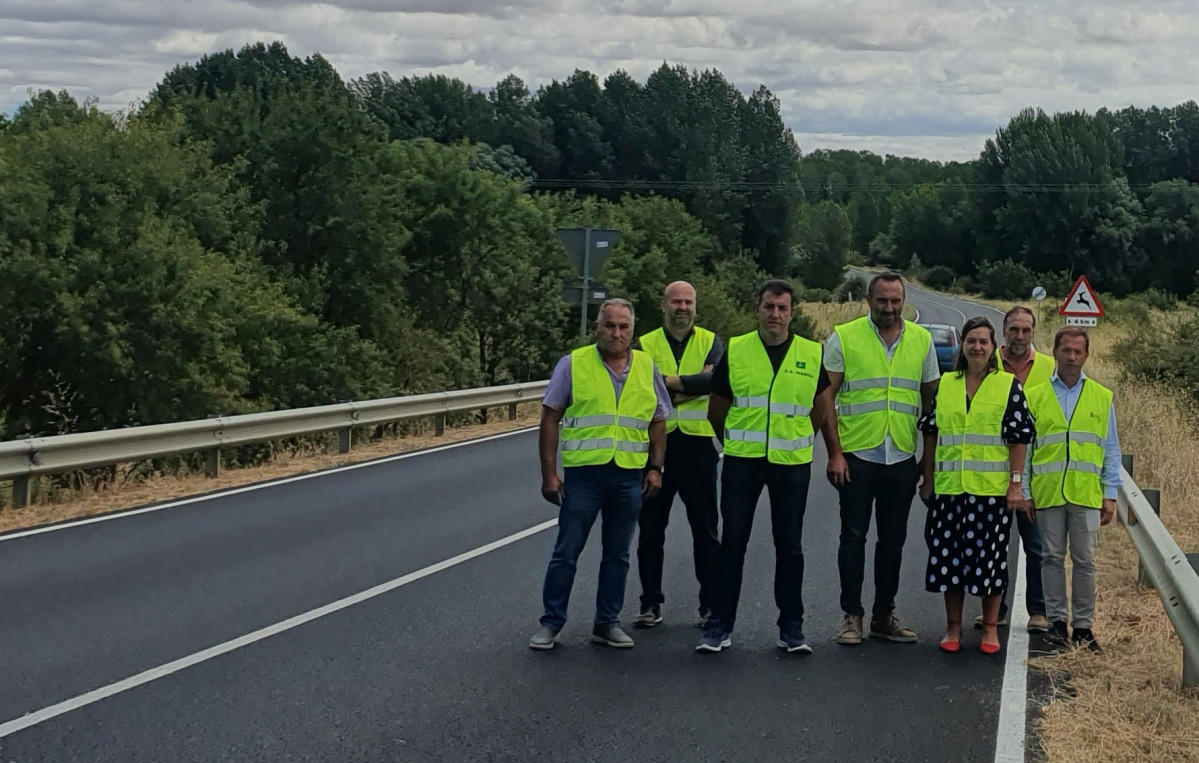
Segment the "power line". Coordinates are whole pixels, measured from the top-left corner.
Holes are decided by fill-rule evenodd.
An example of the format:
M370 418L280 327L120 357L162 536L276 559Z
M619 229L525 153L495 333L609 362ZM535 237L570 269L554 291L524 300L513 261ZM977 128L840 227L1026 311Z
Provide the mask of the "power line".
M920 185L933 185L944 191L966 190L973 191L1021 193L1062 193L1086 191L1100 191L1124 188L1135 191L1146 191L1152 189L1152 184L1090 183L988 183L945 181L922 183L887 183L843 184L753 181L679 181L665 180L536 178L529 183L533 188L558 189L694 191L705 190L749 191L799 191L825 193L892 191L909 190Z

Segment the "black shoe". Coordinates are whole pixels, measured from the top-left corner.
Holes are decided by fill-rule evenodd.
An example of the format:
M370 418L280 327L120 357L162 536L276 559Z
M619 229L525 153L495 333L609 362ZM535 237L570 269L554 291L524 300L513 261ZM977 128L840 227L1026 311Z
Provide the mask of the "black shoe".
M633 621L633 627L641 629L651 628L659 624L663 621L662 608L660 604L647 608L642 608Z
M1079 647L1084 647L1097 654L1102 654L1102 650L1095 638L1091 629L1075 628L1072 637L1072 642Z
M1050 623L1049 630L1044 634L1044 639L1047 643L1056 647L1067 647L1070 643L1069 633L1067 623L1056 621Z

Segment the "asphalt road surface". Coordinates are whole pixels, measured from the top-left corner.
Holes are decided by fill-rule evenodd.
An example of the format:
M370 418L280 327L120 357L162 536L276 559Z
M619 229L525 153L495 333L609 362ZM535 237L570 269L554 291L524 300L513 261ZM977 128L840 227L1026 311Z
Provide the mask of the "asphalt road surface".
M170 508L37 533L0 535L0 761L125 761L325 760L336 761L755 761L760 760L965 761L994 759L1005 658L979 654L977 632L967 632L961 654L945 655L935 647L943 626L942 597L922 591L924 510L918 501L912 511L898 612L921 636L914 646L870 640L858 647L838 646L837 497L822 475L824 455L818 452L805 526L807 627L813 656L788 655L777 650L768 509L761 504L748 557L734 648L719 655L698 655L690 543L681 505L676 504L667 538L665 624L649 631L632 631L637 648L617 651L587 643L595 593L598 535L583 556L562 646L544 654L525 648L540 613L540 586L553 541L554 508L539 499L535 433L528 431L184 503ZM957 323L983 309L912 289L923 322ZM639 591L634 557L624 616L631 619ZM873 596L868 560L865 603Z

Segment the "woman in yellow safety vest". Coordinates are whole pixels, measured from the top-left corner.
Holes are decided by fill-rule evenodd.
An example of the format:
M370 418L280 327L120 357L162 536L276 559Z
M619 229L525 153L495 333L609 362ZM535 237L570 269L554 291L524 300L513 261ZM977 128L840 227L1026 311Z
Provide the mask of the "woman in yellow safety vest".
M1013 510L1028 511L1021 490L1027 445L1036 435L1021 383L1010 373L1000 369L996 360L994 326L984 317L967 319L962 331L963 342L953 370L941 379L934 406L918 423L924 435L923 476L920 494L929 508L924 532L930 555L925 576L926 590L944 594L948 627L939 647L946 652L959 652L964 598L967 593L982 597L984 634L979 650L989 655L1000 651L997 627L1000 602L1008 581L1007 560Z

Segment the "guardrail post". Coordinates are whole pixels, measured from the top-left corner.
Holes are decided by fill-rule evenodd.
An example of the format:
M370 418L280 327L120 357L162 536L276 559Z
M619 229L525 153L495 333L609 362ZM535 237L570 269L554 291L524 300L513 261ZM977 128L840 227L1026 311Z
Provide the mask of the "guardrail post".
M508 419L511 421L516 420L517 416L517 403L511 403L508 407Z
M1129 476L1134 476L1134 454L1123 454L1121 456L1123 468L1128 472Z
M488 410L489 409L485 408L480 409L481 419L481 424L488 424Z
M352 430L349 426L338 430L338 446L340 454L350 453L352 441Z
M1146 488L1142 488L1142 493L1154 511L1154 513L1160 517L1160 491L1156 489ZM1138 573L1137 580L1138 584L1152 589L1153 585L1145 569L1143 562L1138 561Z
M13 479L12 488L12 502L13 508L22 508L28 505L32 499L32 490L34 477L29 476L18 476Z
M446 424L446 414L442 413L435 416L435 435L440 436L444 435Z
M206 476L210 478L216 478L220 476L221 468L221 456L219 448L211 448L206 451Z

